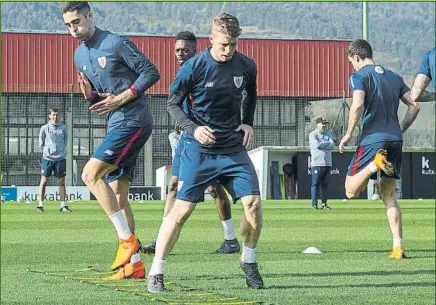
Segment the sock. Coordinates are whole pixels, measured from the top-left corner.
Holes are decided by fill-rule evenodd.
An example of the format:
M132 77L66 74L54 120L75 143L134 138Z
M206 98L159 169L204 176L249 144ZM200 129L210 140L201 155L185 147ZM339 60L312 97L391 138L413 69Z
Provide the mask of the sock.
M400 238L394 238L393 241L393 248L398 247L402 245L402 239Z
M112 222L117 232L120 239L127 239L132 235L128 225L125 217L120 210L117 212L109 216L109 218Z
M225 221L221 221L224 231L226 241L227 240L234 240L236 237L233 220L230 217L230 219Z
M141 258L139 253L135 253L135 255L134 253L130 259L130 263L133 263L131 264L141 261Z
M65 207L65 201L61 201L60 204L62 209L63 208Z
M42 207L43 207L43 201L39 201L39 205L37 206Z
M370 172L372 173L376 173L378 170L378 169L375 163L373 161L369 163L368 167Z
M255 247L254 249L246 247L243 243L243 249L241 257L242 262L249 263L255 263Z
M165 266L167 262L166 260L162 260L154 258L153 261L152 266L149 272L149 275L165 274L164 273Z

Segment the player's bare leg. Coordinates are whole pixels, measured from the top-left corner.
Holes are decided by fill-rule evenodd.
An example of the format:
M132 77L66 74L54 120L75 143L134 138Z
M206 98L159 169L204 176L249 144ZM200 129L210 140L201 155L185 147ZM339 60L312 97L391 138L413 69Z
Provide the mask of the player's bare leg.
M91 158L84 167L82 175L82 180L87 186L96 198L100 205L104 210L108 216L120 211L119 205L115 194L106 181L105 182L104 176L118 168L113 165L104 162L95 158Z
M60 197L60 201L65 201L66 195L65 177L58 177L57 179L59 191Z
M217 211L221 221L224 231L225 235L225 239L220 248L215 251L215 253L222 254L230 254L235 253L240 251L240 247L236 237L233 220L231 214L230 202L226 193L222 185L216 183L212 183L208 188L209 193L215 201Z
M82 175L82 179L93 194L112 222L117 231L120 243L116 258L114 262L111 266L112 271L128 263L132 255L138 250L138 246L136 238L130 231L126 218L121 211L115 194L106 181L105 181L104 176L117 168L113 165L109 164L95 158L91 158L84 167Z
M263 280L259 273L255 257L255 252L262 228L262 222L263 220L261 204L261 200L259 195L254 195L252 196L246 196L241 198L241 202L244 208L244 213L241 218L240 228L243 241L243 251L239 263L246 275L246 280L247 284L250 288L259 289L263 288Z
M60 198L60 211L63 212L71 212L71 211L68 206L65 205L66 195L65 177L58 177L57 179L58 183Z
M402 212L400 207L396 198L395 189L397 180L391 178L381 177L381 191L386 208L387 217L392 234L393 240L393 249L388 257L395 259L401 259L406 258L402 241Z
M131 233L135 234L135 221L133 213L130 204L128 200L128 194L131 182L127 177L123 176L118 179L109 183L110 188L111 188L115 195L120 209L127 221Z
M366 167L358 173L352 176L346 176L345 187L345 192L348 199L357 198L362 191L367 185L370 177L374 174L370 169L370 165Z
M379 150L373 160L362 170L356 174L352 176L347 175L345 183L346 196L350 199L358 197L362 190L367 186L369 178L375 173L380 170L383 170L386 174L391 175L393 174L392 164L387 161L386 156L386 151L382 150Z
M173 207L167 216L164 218L159 231L156 247L156 251L148 278L148 291L155 293L162 292L164 289L163 277L166 260L178 239L182 228L184 224L195 208L196 204L189 202L177 199Z
M109 184L114 193L116 197L121 211L125 217L127 221L130 231L135 235L135 221L133 213L130 204L128 200L128 195L131 182L126 176L123 176L118 179L110 183ZM125 265L115 274L104 279L108 280L120 280L130 278L143 278L145 275L145 268L141 259L139 252L132 255L129 262Z
M241 222L240 227L241 233L243 240L243 244L247 247L252 248L256 248L262 228L262 214L261 201L260 196L256 195L257 196L246 196L241 198L241 202L244 208L244 213L241 217Z
M177 187L179 179L179 177L177 176L171 176L168 185L168 192L164 210L164 217L168 217L167 216L173 207L175 203L177 194Z
M41 180L40 180L38 196L39 200L39 204L37 208L38 213L39 212L44 212L43 203L45 195L46 187L48 179L49 178L41 175Z
M212 198L214 199L219 217L221 221L226 221L230 219L231 219L231 213L230 202L223 188L220 184L214 183L208 187L208 191Z
M166 201L164 209L164 214L163 219L165 219L173 207L176 200L177 193L178 177L179 176L171 176L168 185L168 192ZM151 242L146 245L141 246L140 251L147 254L154 254L156 250L156 240L152 240Z

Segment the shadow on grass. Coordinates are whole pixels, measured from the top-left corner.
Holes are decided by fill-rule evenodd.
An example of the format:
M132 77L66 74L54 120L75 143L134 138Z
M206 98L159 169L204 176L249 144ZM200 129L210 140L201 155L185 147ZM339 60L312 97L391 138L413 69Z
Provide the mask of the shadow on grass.
M352 272L338 272L316 273L282 273L278 274L264 273L260 272L265 279L295 278L318 277L343 277L358 276L356 277L365 276L403 276L426 275L434 275L436 270L417 270L415 271L386 271ZM199 275L194 277L184 277L178 279L180 280L229 280L239 278L244 275L239 275L218 276L210 275ZM433 281L433 287L435 284ZM400 282L399 285L403 285Z
M371 250L363 249L361 250L338 250L336 251L322 250L324 254L333 253L363 253L361 254L368 253L383 253L387 254L390 251L385 249L381 250ZM436 253L436 249L406 249L406 254L409 258L413 258L415 256L412 256L408 255L410 252L417 253ZM301 252L293 251L274 251L274 254L302 254ZM264 251L259 251L256 253L265 253L270 254L270 252Z
M217 255L221 257L225 254L216 254L215 250L198 251L198 250L189 251L189 249L183 249L183 251L178 249L176 252L169 254L172 256L184 256L188 255L193 256L198 255L196 256L213 255ZM359 253L363 254L368 253L379 253L388 255L390 249L370 250L366 249L356 250L339 250L335 251L335 250L330 251L321 249L324 254L335 253L344 253L342 254L351 253ZM409 258L419 257L421 256L411 256L410 253L436 253L436 249L412 249L406 248L406 253ZM274 251L273 254L302 254L300 251L290 250L288 251ZM265 250L266 249L257 251L259 253L271 255L271 251ZM232 254L235 255L240 254L240 252ZM265 248L269 245L265 245L264 248Z
M408 282L406 283L398 283L376 284L360 284L338 285L275 285L267 286L266 289L289 289L296 288L300 289L305 288L310 289L319 288L323 289L346 288L388 288L411 287L434 287L436 283L432 282Z
M384 250L370 250L364 249L366 250L353 250L335 251L324 251L324 253L387 253L390 251ZM436 249L406 249L406 252L420 252L427 253L436 252Z

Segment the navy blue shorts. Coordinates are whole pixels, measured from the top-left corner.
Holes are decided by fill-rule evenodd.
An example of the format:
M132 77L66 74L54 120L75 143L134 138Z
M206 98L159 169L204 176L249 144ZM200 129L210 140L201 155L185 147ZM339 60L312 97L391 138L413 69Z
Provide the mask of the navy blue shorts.
M171 176L179 176L180 164L180 157L184 150L184 146L182 138L181 140L179 140L172 162L171 171Z
M351 161L347 171L347 176L352 176L356 174L366 167L374 158L376 154L379 149L385 149L387 152L387 160L392 163L394 169L394 173L392 176L388 176L381 170L381 176L385 176L391 178L400 179L401 174L402 154L402 149L403 141L389 141L387 142L379 142L366 145L359 146ZM377 180L377 174L375 174L370 177L370 179Z
M56 161L52 161L42 158L41 167L41 175L45 177L53 176L58 177L65 177L66 175L66 159Z
M191 150L185 146L180 156L180 166L177 199L195 203L204 201L204 193L207 187L212 183L218 181L230 194L234 200L247 196L254 195L260 195L259 184L255 169L246 150L230 154L222 155L205 153Z
M106 181L109 183L119 179L121 176L127 176L131 181L134 176L134 172L137 158L141 150L152 133L152 125L148 125L143 127L122 127L114 129L108 133L106 137L93 154L92 157L100 160L106 163L112 164L118 167L118 168L106 176Z

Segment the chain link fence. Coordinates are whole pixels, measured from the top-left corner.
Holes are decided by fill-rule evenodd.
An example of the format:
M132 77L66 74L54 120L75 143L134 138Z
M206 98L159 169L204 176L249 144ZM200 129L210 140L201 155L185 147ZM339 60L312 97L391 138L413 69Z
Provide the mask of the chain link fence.
M82 96L71 85L66 87L47 86L43 88L33 88L29 86L19 86L8 88L8 93L2 91L2 157L1 161L2 185L38 185L40 178L40 168L42 153L38 145L40 127L48 122L48 112L51 107L59 108L63 120L69 131L69 138L67 160L67 186L82 186L81 173L85 164L106 134L106 117L92 114ZM330 121L330 127L338 143L347 128L349 108L352 99L347 98L347 92L342 92L343 98L334 99L283 97L258 97L255 119L255 130L254 148L261 146L291 146L308 147L308 133L315 127L315 119L322 115ZM148 100L154 119L154 128L152 136L140 153L137 163L133 186L155 185L155 172L159 167L171 164L171 151L167 136L173 129L174 123L166 110L167 95L148 95ZM419 119L404 136L404 147L418 147L435 148L435 112L434 103L421 105L422 110ZM404 116L406 108L402 106L399 112L400 119ZM357 129L352 145L358 144L358 131ZM49 180L49 184L55 185L56 180Z

